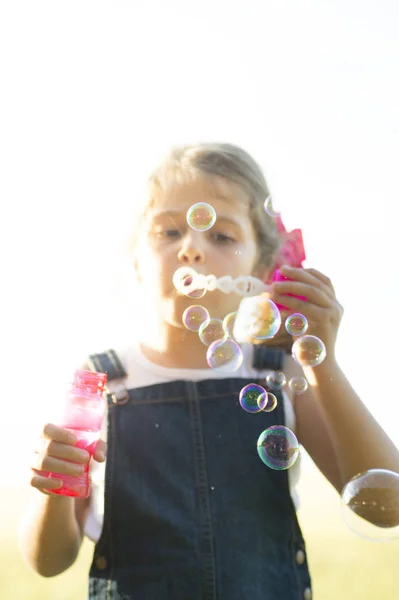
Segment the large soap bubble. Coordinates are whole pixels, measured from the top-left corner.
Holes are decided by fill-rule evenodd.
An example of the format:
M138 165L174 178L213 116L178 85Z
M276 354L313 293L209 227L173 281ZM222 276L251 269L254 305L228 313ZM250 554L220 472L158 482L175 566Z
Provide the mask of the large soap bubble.
M257 444L258 455L267 466L275 470L284 470L290 468L296 461L299 455L299 443L294 433L288 428L284 426L276 425L270 427L261 433L258 439Z
M186 218L188 223L192 229L202 232L209 230L213 226L216 221L216 212L214 208L207 203L200 202L191 206L187 212Z
M304 366L312 366L310 367L318 366L326 358L326 348L322 340L315 336L309 335L305 335L298 338L294 343L292 347L292 356L299 365Z
M216 371L230 373L238 370L242 363L243 359L243 354L240 346L231 338L215 340L208 348L206 356L207 360L209 366Z
M259 340L266 340L274 337L278 331L281 325L281 315L279 309L273 301L263 296L259 296L257 299L256 312L253 316L253 320L249 326L249 333L252 338Z
M399 538L399 474L390 470L380 469L372 469L355 476L344 486L341 495L341 514L347 526L357 535L368 540L378 542L388 542Z

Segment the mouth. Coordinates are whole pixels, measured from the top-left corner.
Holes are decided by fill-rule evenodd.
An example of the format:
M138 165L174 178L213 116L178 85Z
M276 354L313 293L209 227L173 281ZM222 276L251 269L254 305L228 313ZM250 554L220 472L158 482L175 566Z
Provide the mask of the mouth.
M173 283L176 289L180 295L185 295L190 292L196 290L196 282L197 274L195 270L189 267L181 267L174 272L173 279Z

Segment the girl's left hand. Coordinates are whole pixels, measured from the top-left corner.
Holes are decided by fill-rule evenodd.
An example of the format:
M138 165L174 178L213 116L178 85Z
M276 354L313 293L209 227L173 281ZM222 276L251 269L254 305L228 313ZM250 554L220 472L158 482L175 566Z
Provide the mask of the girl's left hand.
M281 273L294 281L285 281L273 282L270 298L273 302L281 304L289 308L291 314L297 312L302 314L306 317L309 326L306 334L316 336L322 340L326 348L327 358L335 360L335 346L339 327L344 310L336 298L334 288L329 278L316 269L310 268L295 268L282 266ZM288 293L306 297L308 301L304 301L294 297L284 295Z

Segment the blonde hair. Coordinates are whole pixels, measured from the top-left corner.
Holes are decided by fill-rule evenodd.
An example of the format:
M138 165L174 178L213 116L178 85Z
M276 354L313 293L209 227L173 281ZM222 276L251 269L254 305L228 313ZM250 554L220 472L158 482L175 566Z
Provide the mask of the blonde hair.
M131 239L130 249L134 252L139 234L141 221L150 207L154 204L157 193L162 192L169 184L180 185L189 178L207 178L210 184L217 184L217 178L221 178L226 181L237 186L246 193L249 199L249 214L255 231L259 253L258 258L258 264L270 268L273 264L283 241L276 228L275 219L266 212L264 205L266 198L271 195L263 173L256 161L244 150L236 145L225 143L200 143L198 144L172 147L161 163L150 175L147 181L148 201L138 218L136 229Z

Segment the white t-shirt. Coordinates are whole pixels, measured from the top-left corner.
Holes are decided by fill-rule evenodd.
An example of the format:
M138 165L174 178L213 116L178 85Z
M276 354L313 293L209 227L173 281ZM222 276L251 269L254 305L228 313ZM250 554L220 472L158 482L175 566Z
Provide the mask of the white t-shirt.
M107 386L112 393L122 384L127 389L131 389L169 381L180 380L198 381L208 379L221 379L226 378L226 374L210 369L183 369L164 367L153 363L145 358L138 344L117 352L127 375L124 379L110 381ZM93 460L91 464L91 484L90 505L85 527L85 535L96 543L99 538L102 530L104 513L104 495L105 463L98 463ZM270 371L258 371L252 368L253 349L252 344L240 344L243 354L243 362L239 369L232 376L239 378L251 378L255 379L264 378ZM299 498L295 488L298 482L300 474L300 462L301 458L300 453L298 459L288 471L289 487L294 506L297 510L299 506ZM283 388L282 392L284 403L286 426L295 433L295 413L289 398ZM103 421L101 437L106 441L107 431L107 414Z

